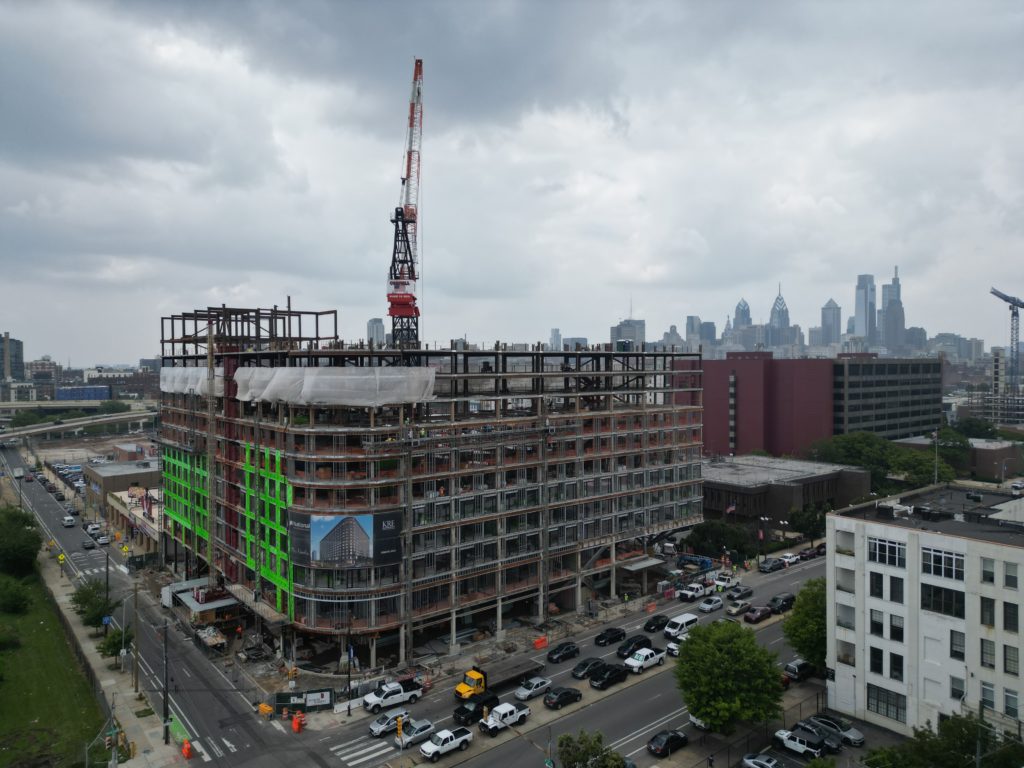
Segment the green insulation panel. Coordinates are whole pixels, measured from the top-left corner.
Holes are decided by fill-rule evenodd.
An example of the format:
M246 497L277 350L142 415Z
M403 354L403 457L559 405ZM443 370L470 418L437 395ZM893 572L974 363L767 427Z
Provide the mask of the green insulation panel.
M245 551L247 566L255 570L260 563L260 577L278 587L276 609L292 618L294 614L294 598L292 594L292 574L288 553L287 511L292 502L293 490L285 477L283 452L246 443L244 447L244 476L243 503ZM262 558L258 558L258 548L262 550ZM284 606L283 594L288 600ZM255 524L259 513L259 525Z
M163 446L162 467L164 498L164 513L187 530L195 533L200 539L207 540L209 533L208 477L206 455L194 454L184 450Z

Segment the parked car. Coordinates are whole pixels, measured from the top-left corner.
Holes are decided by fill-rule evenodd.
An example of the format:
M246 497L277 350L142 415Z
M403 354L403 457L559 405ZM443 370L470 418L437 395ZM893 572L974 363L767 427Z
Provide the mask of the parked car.
M752 606L751 602L744 600L737 600L730 603L725 612L730 616L739 616L745 614Z
M698 606L698 608L701 612L708 613L722 609L723 605L723 601L719 596L706 597Z
M827 549L826 542L822 542L817 545L816 549L819 557L825 556Z
M782 560L775 558L766 558L759 566L759 571L762 573L771 573L785 568L785 564Z
M812 676L814 671L813 666L807 661L801 658L797 658L783 666L783 671L786 676L795 681L801 682Z
M590 676L605 663L601 658L589 657L579 660L570 674L576 679L584 679Z
M669 617L664 614L655 614L646 621L643 628L645 632L658 632L662 631L669 621Z
M759 623L769 618L772 614L771 609L766 606L757 606L751 608L748 612L744 614L744 620L746 623L755 624Z
M369 724L369 731L372 736L381 737L389 733L397 730L397 722L400 717L404 723L409 721L410 715L407 709L403 707L399 707L383 712ZM245 651L247 658L249 657L249 651Z
M618 657L624 659L630 657L633 653L642 648L649 648L653 647L651 639L645 635L637 635L630 638L619 646L616 653Z
M589 682L592 687L599 690L603 690L617 683L625 681L629 675L629 671L625 666L616 664L606 664L599 670L591 675Z
M753 593L753 589L750 587L742 585L737 585L728 591L725 596L728 600L739 600L751 597Z
M742 763L742 768L780 768L781 765L776 758L766 754L754 753L744 755Z
M557 663L573 658L579 655L580 651L579 647L575 642L567 641L559 644L550 650L547 655L548 662Z
M675 657L679 657L679 651L682 641L688 639L689 635L681 635L677 640L670 642L666 645L666 653L671 656Z
M110 537L105 534L101 534L96 537L96 543L100 545L110 545Z
M82 542L82 548L88 550L96 548L96 543L91 539L87 539Z
M595 645L604 647L615 642L619 642L625 639L626 635L625 629L618 627L608 627L598 634L595 638Z
M832 754L837 754L842 751L843 745L841 737L817 725L806 720L801 720L794 726L794 730L806 731L816 735L823 740L825 751Z
M668 757L675 751L688 745L688 737L683 731L675 729L663 730L653 736L649 741L647 745L647 751L658 757Z
M785 592L773 596L769 601L768 606L773 614L780 614L792 608L795 603L796 597L791 593Z
M546 692L543 702L546 707L557 710L566 705L579 702L582 698L582 693L579 689L568 687L559 687Z
M827 714L811 715L805 720L840 737L843 742L856 747L863 746L865 739L863 733L856 729L850 721L838 715Z
M818 553L817 548L813 547L809 547L803 549L798 552L799 560L807 560L814 559L818 557Z
M792 565L800 561L800 557L792 552L787 552L778 556L778 559L782 561L786 565Z
M517 700L522 701L526 701L535 697L546 693L550 690L552 682L550 678L535 676L526 680L515 690L514 695Z
M410 719L407 723L403 722L402 732L400 736L396 735L394 739L395 746L402 750L427 740L433 734L435 729L433 724L430 720L424 719Z

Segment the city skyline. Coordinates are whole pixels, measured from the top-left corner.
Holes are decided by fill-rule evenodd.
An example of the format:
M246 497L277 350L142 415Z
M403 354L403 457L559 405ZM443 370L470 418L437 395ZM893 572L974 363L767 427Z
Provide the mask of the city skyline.
M472 343L548 341L552 327L598 342L620 319L643 318L652 341L690 315L716 324L720 334L739 297L750 302L753 323L767 324L780 281L791 321L808 331L830 297L850 316L857 273L887 280L899 263L907 325L983 339L987 348L1009 344L1008 313L988 288L1024 295L1003 267L1019 260L1024 240L1018 223L1024 176L1017 139L1024 124L1018 72L1024 67L1024 19L1002 3L790 4L766 10L760 3L515 3L466 9L463 3L397 4L406 24L395 30L396 9L355 3L212 6L170 2L137 6L82 2L4 5L0 10L0 38L10 110L0 129L0 262L5 330L26 343L26 359L49 355L63 365L115 364L152 356L160 334L159 318L183 306L300 306L337 311L345 340L365 339L368 318L386 317L385 292L413 58L424 58L420 308L421 338L432 346L465 336ZM881 11L889 34L876 34Z

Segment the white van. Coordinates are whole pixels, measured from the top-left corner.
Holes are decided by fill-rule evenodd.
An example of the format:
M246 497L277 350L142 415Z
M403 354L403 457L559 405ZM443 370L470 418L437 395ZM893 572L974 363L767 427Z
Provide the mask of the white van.
M76 526L76 521L74 517L69 515L67 515L62 518L62 522L63 526L67 528Z
M664 634L666 638L674 639L686 634L699 620L698 616L691 613L685 613L672 618L664 628Z

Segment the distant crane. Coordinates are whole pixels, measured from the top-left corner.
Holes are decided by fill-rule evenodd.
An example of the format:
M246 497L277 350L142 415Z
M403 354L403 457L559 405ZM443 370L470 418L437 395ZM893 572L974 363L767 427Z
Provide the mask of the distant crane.
M406 140L406 147L400 203L390 221L394 224L393 252L389 274L387 299L389 304L388 314L392 319L392 344L399 349L419 349L419 321L420 311L416 304L417 262L417 210L420 181L420 153L422 134L422 59L415 59Z
M1007 383L1007 393L1016 396L1018 392L1019 358L1019 309L1024 307L1024 302L1019 298L1008 295L992 287L991 294L1008 303L1011 317L1010 330L1010 350Z

